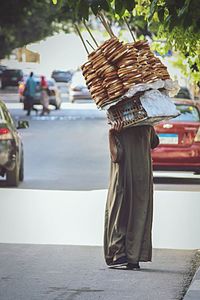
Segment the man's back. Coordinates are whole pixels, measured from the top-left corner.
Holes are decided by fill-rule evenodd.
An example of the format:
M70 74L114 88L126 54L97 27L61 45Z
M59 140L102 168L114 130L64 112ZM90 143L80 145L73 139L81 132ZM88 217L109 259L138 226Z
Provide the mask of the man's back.
M34 97L36 92L36 82L35 82L33 77L29 77L27 80L26 84L27 94L28 95L32 97Z

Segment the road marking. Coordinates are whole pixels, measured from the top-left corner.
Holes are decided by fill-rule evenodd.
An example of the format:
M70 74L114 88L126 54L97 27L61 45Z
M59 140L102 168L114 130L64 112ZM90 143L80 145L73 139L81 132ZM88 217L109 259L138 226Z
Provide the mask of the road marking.
M61 109L65 109L78 110L94 110L99 111L96 106L95 103L67 103L65 102L61 104ZM23 109L23 103L6 103L7 108L10 109ZM39 106L41 106L40 104Z

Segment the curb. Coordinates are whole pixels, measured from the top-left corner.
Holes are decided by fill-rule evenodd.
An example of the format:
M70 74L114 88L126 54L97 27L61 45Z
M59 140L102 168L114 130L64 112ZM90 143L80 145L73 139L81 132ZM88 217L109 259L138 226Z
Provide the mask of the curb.
M199 267L196 272L188 289L187 292L184 297L183 300L199 300L200 298L200 267Z

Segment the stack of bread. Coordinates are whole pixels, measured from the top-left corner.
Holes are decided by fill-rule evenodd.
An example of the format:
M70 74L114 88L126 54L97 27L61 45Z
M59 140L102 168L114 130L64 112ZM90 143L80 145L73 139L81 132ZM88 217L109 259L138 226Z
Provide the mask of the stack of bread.
M119 41L118 38L114 36L107 40L93 52L88 55L88 60L81 68L92 97L99 108L103 108L110 104L116 104L116 100L123 99L123 95L133 86L143 83L152 83L159 79L165 80L170 78L166 68L158 58L154 56L150 49L147 41L140 41L132 43L124 43Z

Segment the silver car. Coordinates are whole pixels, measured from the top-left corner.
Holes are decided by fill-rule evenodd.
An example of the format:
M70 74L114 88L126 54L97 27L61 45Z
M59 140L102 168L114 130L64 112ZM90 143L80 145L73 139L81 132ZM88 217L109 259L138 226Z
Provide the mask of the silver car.
M76 101L77 100L82 100L87 99L91 100L91 95L86 85L86 83L81 71L78 71L73 75L69 89L69 99L72 103Z

